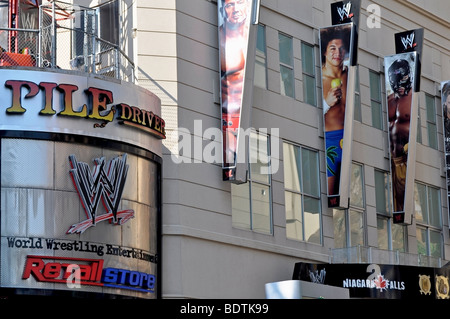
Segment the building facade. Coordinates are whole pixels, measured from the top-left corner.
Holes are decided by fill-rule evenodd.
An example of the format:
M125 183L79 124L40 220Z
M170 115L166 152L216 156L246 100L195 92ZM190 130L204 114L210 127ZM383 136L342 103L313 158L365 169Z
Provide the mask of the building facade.
M440 83L450 76L448 41L449 20L446 15L450 8L446 1L436 1L425 6L419 1L361 1L361 8L353 139L350 207L342 210L329 208L327 201L318 30L331 24L330 1L261 1L257 41L250 141L259 142L258 157L250 167L249 182L239 185L222 181L220 162L212 150L220 150L220 138L211 133L211 128L220 128L220 84L218 67L217 0L176 1L138 1L137 24L139 83L160 95L168 133L164 142L163 201L163 298L265 298L265 283L291 280L295 262L330 263L372 263L440 267L445 264L449 254L448 217ZM415 215L405 226L394 224L386 190L389 164L384 56L395 54L394 33L424 27L424 35L415 186ZM272 173L264 176L256 173L263 165Z
M70 82L70 72L87 79L117 75L120 69L101 65L100 54L92 54L96 67L91 70L85 56L92 47L84 41L89 27L126 57L120 64L132 72L108 85L102 82L93 87L120 92L113 104L121 105L131 126L143 125L142 114L153 114L165 122L165 132L153 121L151 138L134 135L121 125L99 136L91 127L69 131L52 127L50 142L55 144L61 136L88 136L91 149L83 151L83 162L89 163L97 148L110 146L114 154L130 152L135 191L125 190L124 200L138 211L148 210L153 219L124 229L125 234L108 237L77 237L81 242L96 241L99 247L108 244L147 252L155 258L140 265L129 264L123 255L106 261L135 272L142 278L152 276L153 291L130 293L131 279L114 291L97 289L93 292L148 298L224 298L243 299L268 297L267 284L289 282L297 278L300 263L311 265L349 265L349 271L363 264L362 277L369 278L374 270L389 264L401 269L441 269L450 258L449 218L441 83L450 79L449 2L442 0L425 3L417 0L361 1L359 30L358 61L355 74L353 128L348 207L339 209L328 206L319 29L331 25L331 0L261 0L255 34L255 47L250 125L245 131L247 142L241 150L248 157L246 183L224 181L222 174L221 98L218 31L221 0L147 0L89 1L76 1L77 12L70 28L83 32L59 37L71 44L70 55L60 48L49 47L45 61L52 64L58 56L58 67L73 71L50 71L63 73L56 85ZM394 34L418 28L424 29L417 125L413 214L402 224L394 223L391 201L388 120L384 57L395 54ZM2 287L34 287L34 281L44 278L31 271L27 282L6 271L8 259L15 257L18 263L43 252L16 245L14 254L7 247L10 238L17 240L48 237L62 242L70 237L61 233L14 233L16 224L2 223L2 246L10 255L2 253ZM303 292L296 297L350 298L346 286L331 288L302 280L292 285ZM3 197L22 185L9 185L8 173L2 164L2 216L9 209ZM153 201L139 200L140 188L151 193ZM139 157L156 167L139 170ZM7 144L2 141L2 162L8 159ZM391 279L397 290L405 287L404 281ZM95 25L89 23L90 14L100 16ZM73 185L64 182L61 187L66 190ZM81 97L74 105L86 103ZM228 1L236 6L244 1ZM126 108L125 103L141 109ZM87 253L76 258L93 257ZM0 8L9 2L0 0ZM43 190L54 186L40 185ZM0 72L11 72L11 66ZM10 280L5 285L4 273ZM147 176L151 185L144 184ZM18 126L9 130L23 130Z

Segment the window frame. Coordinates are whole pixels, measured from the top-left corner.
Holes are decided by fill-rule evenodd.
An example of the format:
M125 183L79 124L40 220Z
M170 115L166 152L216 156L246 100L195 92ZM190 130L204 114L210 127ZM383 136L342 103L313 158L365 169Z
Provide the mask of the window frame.
M254 80L255 86L260 87L267 90L268 86L267 59L267 49L266 30L266 26L262 24L258 24L257 29L258 27L257 34L257 43L255 53L255 82ZM264 81L263 79L264 84L263 85L259 85L259 83L256 79L260 79L256 75L257 69L258 71L258 66L262 66L261 67L264 71ZM263 51L258 49L258 45L260 40L264 41L263 42L262 45L264 50ZM262 34L259 33L262 32Z
M426 235L426 239L425 246L426 252L425 256L444 258L444 248L443 225L443 219L441 209L440 209L442 201L441 194L441 189L427 184L415 181L415 187L415 194L421 195L420 194L417 188L419 185L425 189L426 201L426 211L427 220L419 219L418 216L417 210L414 210L414 215L416 223L416 233L418 254L422 255L419 248L420 241L419 240L419 231L425 231ZM440 249L439 256L432 255L431 247L430 234L433 232L439 234L440 240ZM430 212L430 201L431 203L430 194L430 189L436 191L436 195L438 196L437 210L433 210ZM438 214L433 217L439 217L439 225L434 225L430 223L430 213ZM415 207L421 206L419 201L419 206L417 203L417 198L416 195L414 199L415 203Z
M316 73L316 47L313 45L303 41L301 41L302 66L303 93L303 101L306 103L317 107L317 96ZM311 61L313 73L307 72L305 65L306 61L304 51L307 48L311 50L312 62ZM306 78L312 79L314 84L313 90L315 91L310 94L307 94ZM312 94L314 100L311 104L307 99L307 96L309 96Z
M374 169L374 175L375 199L376 203L375 207L377 215L377 232L378 236L380 235L379 222L381 220L385 220L387 227L386 231L387 241L387 250L394 251L407 252L407 226L394 223L393 218L392 208L391 183L390 173L378 169ZM378 197L380 193L379 184L377 184L377 178L376 174L383 174L383 200L387 203L385 211L380 211L378 205ZM402 230L402 245L401 249L397 249L400 247L394 247L394 232L397 230L395 229ZM378 248L383 249L383 247L380 247L380 238L378 238Z
M362 199L361 197L362 206L355 205L355 201L352 201L351 196L352 192L350 192L350 199L349 208L344 210L333 209L333 223L335 243L336 248L347 248L356 246L360 245L365 246L367 242L367 218L366 216L367 212L365 194L365 187L364 174L365 168L363 164L355 162L352 162L352 173L351 184L354 184L353 173L355 166L359 166L361 168L360 172L361 180L361 184L362 188L361 191ZM337 214L343 214L345 236L344 240L345 247L340 247L336 246L336 219ZM353 220L352 215L355 213L359 214L361 225L358 229L362 229L362 234L360 234L362 238L362 243L353 244L353 240L354 236L351 235L354 233L359 233L357 232L353 232L352 224Z
M304 170L303 155L303 151L306 151L314 153L316 158L316 162L319 163L319 152L316 150L293 143L287 141L283 141L284 175L285 173L284 182L284 191L285 199L287 193L294 195L300 196L301 200L300 204L301 230L301 238L288 235L288 225L287 206L285 201L286 238L292 240L314 244L323 245L323 214L321 202L321 194L320 190L321 186L320 179L320 168L317 164L317 170L314 174L316 175L317 186L316 190L317 194L307 193L304 187L304 178L303 174ZM319 242L309 241L306 238L307 231L305 231L308 226L306 223L305 214L309 212L305 212L305 198L312 199L317 201L319 217L318 223L319 225ZM286 178L287 168L285 164L286 159L285 146L294 148L292 149L299 152L299 157L300 165L295 165L298 172L296 181L299 186L299 190L292 188L288 188L286 185Z
M248 227L239 226L238 224L234 222L234 218L237 218L236 213L238 212L233 209L233 202L232 205L232 227L239 229L247 230L258 233L269 235L273 235L273 231L274 227L273 222L273 204L272 185L271 162L270 135L265 133L259 132L253 129L250 132L249 142L249 147L246 148L248 161L248 169L247 182L242 184L231 184L231 198L232 202L236 200L235 192L241 193L240 191L243 187L247 187L249 204L248 209L249 218ZM258 180L252 176L251 157L250 153L252 149L250 146L252 139L252 135L257 137L261 135L267 138L267 147L268 167L267 182ZM253 188L253 184L257 185L261 185L268 188L268 207L269 219L268 232L255 229L254 216L255 215L253 202L255 198L252 193ZM260 145L259 140L256 145Z
M370 69L369 70L369 79L370 101L370 106L372 113L372 126L377 129L384 130L383 109L382 96L381 73ZM376 76L378 84L379 90L377 90L378 96L373 96L373 92L372 88L373 84L372 79L372 75ZM378 112L375 111L374 104L377 105ZM379 127L374 119L377 118L379 122Z
M295 84L294 61L293 38L293 37L281 32L278 32L279 53L280 81L280 94L288 97L295 98ZM282 48L281 43L282 45L281 37L283 37L290 40L290 52L288 52L288 56L290 56L290 65L282 61ZM282 85L286 82L283 80L283 68L289 70L289 74L292 78L292 87L288 88L292 90L292 95L286 93L286 87L284 90Z
M355 76L354 101L354 120L359 121L357 122L362 122L361 98L360 81L360 73L359 71L360 69L358 64L356 67L355 73L356 77Z
M119 45L120 41L120 1L111 1L113 2L108 2L98 7L98 21L97 25L98 29L98 34L100 38L109 42L115 45Z
M428 141L428 146L432 148L437 150L438 148L438 142L437 121L437 117L436 98L433 94L425 93L425 104L427 117L426 121L427 125ZM430 131L430 127L434 127L434 132ZM430 119L430 112L432 112L433 113ZM429 102L433 103L430 106Z

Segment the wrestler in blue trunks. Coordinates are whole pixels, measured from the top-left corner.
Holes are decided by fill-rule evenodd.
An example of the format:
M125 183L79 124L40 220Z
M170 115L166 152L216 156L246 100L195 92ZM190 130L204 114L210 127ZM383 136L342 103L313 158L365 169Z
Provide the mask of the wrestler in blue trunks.
M338 176L340 175L340 169L342 158L342 152L341 141L343 138L344 129L339 130L326 132L325 133L326 152L327 164L327 177Z

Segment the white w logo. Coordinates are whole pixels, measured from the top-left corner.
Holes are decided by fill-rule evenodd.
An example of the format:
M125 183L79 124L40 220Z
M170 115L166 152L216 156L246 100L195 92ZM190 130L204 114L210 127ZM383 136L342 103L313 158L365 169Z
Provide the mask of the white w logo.
M410 47L412 48L413 46L415 34L413 33L412 33L409 35L405 37L407 38L401 37L401 40L405 50L409 48Z
M322 269L319 275L319 271L317 270L313 271L309 271L309 274L311 282L320 284L324 284L326 275L326 270L324 269Z
M351 10L351 5L352 5L349 1L346 5L345 3L342 8L337 8L338 13L342 21L345 18L349 18L350 16L349 17Z
M88 163L78 162L73 154L69 156L69 161L72 168L70 173L88 219L80 223L72 225L66 233L83 233L88 227L95 226L96 222L112 219L115 224L122 224L134 217L134 210L126 210L118 212L118 208L120 203L126 180L128 169L126 162L127 155L125 153L120 160L119 156L112 160L106 165L104 157L94 159L95 167L91 173ZM97 209L101 198L107 213L97 216Z

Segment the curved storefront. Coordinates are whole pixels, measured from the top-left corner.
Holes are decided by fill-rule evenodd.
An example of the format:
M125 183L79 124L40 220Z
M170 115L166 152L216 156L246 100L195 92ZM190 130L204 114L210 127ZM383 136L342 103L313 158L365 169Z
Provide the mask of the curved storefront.
M1 233L0 295L57 295L82 296L93 294L97 297L116 298L158 298L160 291L160 244L162 140L165 136L164 121L160 116L160 100L152 93L131 83L81 73L23 68L3 68L0 73L0 107L3 113L0 119L1 210L0 215Z

